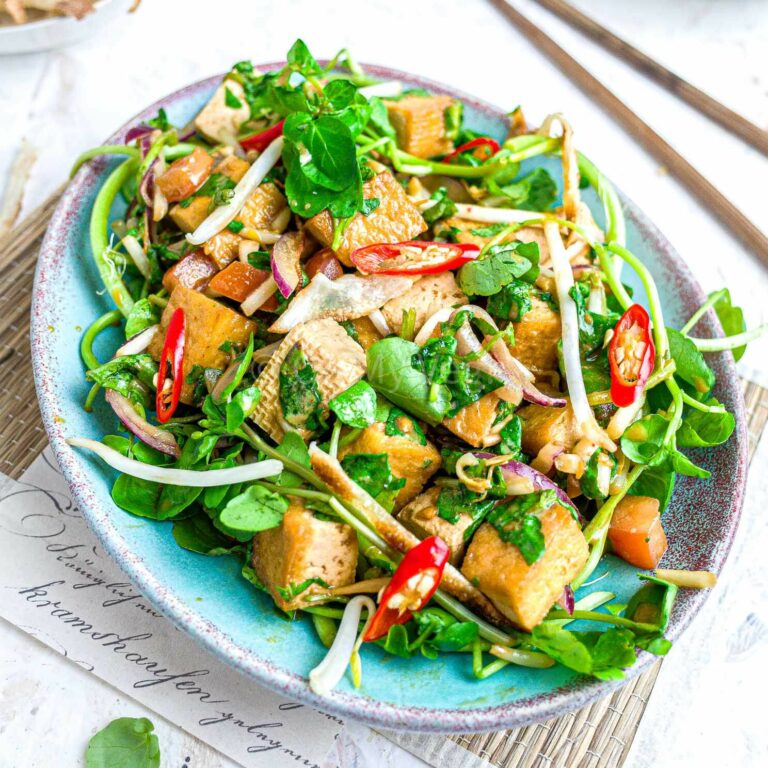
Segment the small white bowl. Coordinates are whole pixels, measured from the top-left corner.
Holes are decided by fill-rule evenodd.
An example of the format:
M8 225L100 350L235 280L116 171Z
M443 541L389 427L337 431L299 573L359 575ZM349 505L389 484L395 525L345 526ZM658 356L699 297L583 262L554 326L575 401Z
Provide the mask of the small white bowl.
M98 0L93 11L80 20L69 17L53 16L22 24L12 24L0 26L0 55L39 52L72 44L92 34L117 16L126 13L134 0Z

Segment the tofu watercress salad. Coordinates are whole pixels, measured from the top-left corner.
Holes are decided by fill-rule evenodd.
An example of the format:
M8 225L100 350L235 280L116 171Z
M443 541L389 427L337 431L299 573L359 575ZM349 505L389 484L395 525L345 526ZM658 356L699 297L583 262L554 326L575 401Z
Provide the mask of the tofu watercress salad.
M726 289L713 293L682 329L668 329L652 275L626 245L621 205L609 182L575 147L572 126L559 114L530 129L520 109L511 112L504 140L474 132L463 120L463 104L455 98L370 79L345 50L323 66L298 39L281 69L263 73L246 60L235 65L190 125L172 126L164 112L128 130L124 144L98 147L82 155L75 167L105 153L123 156L96 195L90 229L93 258L114 308L85 330L80 350L90 388L86 408L103 392L120 425L100 442L73 437L70 445L91 450L120 472L111 495L118 506L134 515L172 523L177 544L198 555L238 557L244 578L271 597L278 611L313 624L329 655L309 676L313 690L327 693L351 666L354 683L360 680L360 649L370 643L400 657L465 654L467 669L480 680L515 665L545 668L557 663L602 679L620 679L640 648L662 655L670 648L663 634L679 587L711 587L714 574L658 569L667 546L663 521L678 474L708 477L681 449L722 444L734 431L734 417L711 395L716 378L702 353L730 349L737 358L759 330L748 332ZM640 569L637 592L625 606L607 591L578 592L609 552ZM127 339L107 362L93 354L95 336L119 323ZM691 335L697 320L713 307L728 336L709 340ZM621 281L621 267L635 271L647 294L647 311ZM591 186L605 207L599 225L580 195ZM561 158L562 174L526 163L537 155ZM120 195L128 205L123 219L108 223L113 204Z

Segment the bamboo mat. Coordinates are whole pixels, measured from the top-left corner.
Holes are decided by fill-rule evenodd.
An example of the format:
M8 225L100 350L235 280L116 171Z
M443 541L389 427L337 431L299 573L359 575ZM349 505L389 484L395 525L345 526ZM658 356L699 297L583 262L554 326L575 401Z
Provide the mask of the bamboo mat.
M504 732L453 736L451 741L498 768L614 768L624 763L662 663L658 663L610 696L576 712L541 723ZM41 424L35 396L29 347L29 321L32 285L37 255L42 238L59 197L57 192L0 242L0 409L0 472L17 479L45 446L47 438ZM768 391L751 382L743 382L748 419L750 460L768 419ZM424 738L414 735L404 741ZM449 765L442 760L440 767Z

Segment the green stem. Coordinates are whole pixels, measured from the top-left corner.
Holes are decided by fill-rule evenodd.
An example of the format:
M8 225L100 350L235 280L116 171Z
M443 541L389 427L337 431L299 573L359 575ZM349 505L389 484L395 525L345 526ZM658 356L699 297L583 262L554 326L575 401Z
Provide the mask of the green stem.
M100 389L100 384L94 383L89 392L84 403L84 409L87 413L91 413L93 408L93 403L97 394Z
M169 161L187 156L193 152L197 145L191 143L184 142L165 147L164 158Z
M342 422L337 419L334 424L330 440L329 451L328 451L331 457L336 458L338 451L340 434L342 426Z
M134 303L132 296L118 274L114 264L106 257L109 246L108 233L109 216L114 201L123 186L133 173L137 165L137 158L131 157L114 169L98 192L92 209L89 232L93 257L105 288L122 313L127 317Z
M98 156L105 155L127 155L133 158L139 158L139 149L125 145L102 145L87 150L80 155L75 162L70 172L71 179L85 163Z
M355 441L364 430L361 428L354 428L343 437L339 441L338 447L343 448Z
M258 484L275 493L287 496L293 496L321 501L328 503L332 497L328 494L307 489L286 486L282 486L266 481L257 481Z
M343 618L344 610L329 608L321 606L309 607L311 606L306 606L301 609L304 612L328 618L339 619Z
M160 135L152 144L140 164L136 174L136 181L138 186L154 161L163 149L167 143L175 143L177 140L177 133L175 129L172 129Z
M666 430L663 445L667 446L673 443L675 435L681 424L683 415L683 392L674 377L669 379L665 383L673 399L673 413Z
M150 303L162 309L166 307L168 303L168 299L162 298L156 295L152 294L147 297Z
M547 617L554 619L586 620L612 624L618 626L629 628L638 632L650 633L659 631L659 627L655 625L633 621L622 617L591 611L575 610L573 614L569 614L565 611L553 611Z
M719 351L732 350L744 345L758 338L768 331L768 324L764 324L748 331L725 337L708 339L692 337L688 337L700 351L707 352L715 352Z
M587 179L598 195L603 205L606 219L606 242L615 242L623 246L626 242L626 235L625 222L621 202L614 188L598 168L586 157L586 156L578 152L578 162L580 174Z
M708 413L722 413L726 412L726 408L720 405L716 406L710 406L697 400L686 393L685 391L681 390L682 398L684 403L697 410Z
M392 140L390 138L385 136L369 142L358 147L357 152L358 157L362 156L373 150L386 144Z
M707 311L710 308L727 294L727 289L722 289L710 295L706 301L699 307L680 330L681 334L686 335L696 324Z
M119 325L122 315L117 309L106 313L100 317L87 328L82 337L80 345L80 353L87 370L91 370L100 367L101 363L96 357L93 351L93 344L97 336L104 330L109 327Z

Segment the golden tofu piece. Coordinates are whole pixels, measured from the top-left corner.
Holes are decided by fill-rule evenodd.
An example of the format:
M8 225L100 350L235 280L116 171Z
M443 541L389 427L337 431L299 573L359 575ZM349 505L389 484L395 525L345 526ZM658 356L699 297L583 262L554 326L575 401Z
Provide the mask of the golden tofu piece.
M535 457L545 445L552 443L562 446L567 450L571 448L576 440L576 424L573 410L569 402L567 406L563 408L549 407L533 404L526 405L517 411L522 421L522 448L525 453Z
M398 146L405 151L418 157L425 158L447 154L454 149L452 141L446 137L445 112L454 102L450 96L425 96L411 95L396 101L386 101L389 119L396 132Z
M585 537L570 510L557 503L545 511L538 513L545 542L545 551L537 561L529 565L516 545L504 542L494 526L487 522L482 524L472 538L461 568L462 573L484 593L504 615L523 630L529 631L541 622L565 588L580 572L588 557L589 551Z
M425 276L415 282L412 287L400 295L384 304L381 311L392 331L399 334L402 327L403 312L414 308L416 315L415 329L417 333L428 318L442 308L467 304L468 300L466 296L459 288L452 272L445 272L441 274Z
M363 185L363 195L365 199L377 198L381 204L367 216L357 213L348 225L336 254L343 264L351 266L350 254L358 248L375 243L394 243L413 239L427 229L427 225L416 206L410 201L404 190L391 173L387 171L379 173ZM326 210L308 220L306 226L317 241L327 248L332 245L334 233L334 224L330 213Z
M379 341L382 337L371 320L367 317L361 317L350 321L352 324L357 334L358 341L366 352L375 342Z
M268 182L259 186L244 204L236 220L240 221L247 227L255 229L269 229L274 219L287 207L287 201L277 186L273 182Z
M173 222L184 232L192 232L206 219L209 214L209 209L211 198L207 196L193 197L189 204L185 207L180 204L176 204L171 207L169 211L169 215Z
M298 325L287 334L256 381L261 391L261 398L251 418L278 443L284 436L284 419L279 399L279 372L284 359L295 346L299 345L314 371L322 405L326 409L329 401L361 379L366 374L366 358L362 347L350 337L339 323L330 319L320 319ZM299 433L305 438L312 434L299 428Z
M455 234L456 242L474 244L481 248L491 240L493 236L484 236L473 234L473 230L486 228L490 225L486 223L457 218L447 218L438 224L438 232L444 229L450 229L459 230ZM523 227L503 239L501 242L510 242L516 240L525 243L536 242L539 247L540 262L546 261L550 258L542 227ZM532 219L536 215L532 213Z
M207 240L202 246L205 254L211 258L220 271L239 257L239 243L243 240L240 236L226 229L225 229Z
M224 157L214 168L214 173L222 174L226 176L236 183L238 183L249 169L250 165L247 161L233 154Z
M184 381L181 392L181 401L187 404L193 404L194 383L187 383L187 378L194 367L225 369L230 356L218 348L225 342L231 342L237 347L247 346L250 335L257 333L257 325L239 313L191 288L177 284L162 315L160 332L155 334L149 348L149 352L155 360L159 360L170 320L176 308L181 307L185 315L185 349L183 361L183 373Z
M491 434L491 430L497 417L497 411L500 399L493 391L485 395L475 402L462 408L454 416L443 421L444 426L470 445L474 447L483 447Z
M397 519L407 528L421 539L431 536L438 536L447 544L451 552L449 560L454 566L458 566L463 556L466 546L465 533L473 523L472 516L466 513L461 513L459 518L454 524L439 516L437 508L437 503L441 488L434 487L416 497L397 514Z
M360 454L387 454L391 471L395 477L405 479L405 486L398 492L393 509L398 510L419 494L424 486L441 466L441 455L432 443L421 444L410 417L404 415L398 418L398 427L405 435L386 435L384 422L377 422L364 429L356 439L339 451L339 461L347 455Z
M236 138L240 125L250 118L250 109L244 95L243 87L233 79L225 79L219 86L209 101L198 114L194 121L195 128L212 143L231 144ZM240 106L235 108L226 105L226 89L240 102Z
M514 331L514 344L511 348L512 354L535 375L554 370L558 368L557 349L562 332L560 315L551 308L547 303L532 295L531 299L532 307L518 322L513 323Z
M354 583L358 554L357 538L353 529L346 524L317 519L314 513L293 502L287 511L280 526L257 533L253 540L252 565L260 580L264 583L278 606L287 612L305 606L310 595L325 591L324 587L316 582L301 588L308 580L317 579L332 587L345 586Z

